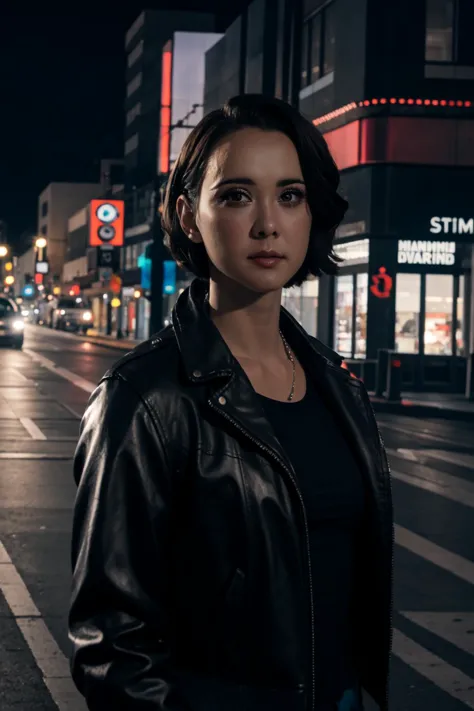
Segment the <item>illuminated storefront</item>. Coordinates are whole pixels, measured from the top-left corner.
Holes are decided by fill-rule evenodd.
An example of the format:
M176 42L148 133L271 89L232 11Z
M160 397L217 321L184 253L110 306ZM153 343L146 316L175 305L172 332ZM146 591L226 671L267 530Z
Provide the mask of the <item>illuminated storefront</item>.
M349 215L357 219L341 226L337 236L335 250L344 260L338 277L321 279L319 290L318 336L346 358L355 372L364 376L370 388L373 384L379 349L393 349L402 355L403 383L406 390L443 390L460 392L464 391L469 340L469 307L471 300L471 254L474 242L474 220L468 181L464 171L421 168L391 170L391 192L386 201L365 211L370 202L353 200ZM343 176L348 200L357 176ZM379 207L383 207L386 214L380 214ZM374 186L370 175L369 187Z

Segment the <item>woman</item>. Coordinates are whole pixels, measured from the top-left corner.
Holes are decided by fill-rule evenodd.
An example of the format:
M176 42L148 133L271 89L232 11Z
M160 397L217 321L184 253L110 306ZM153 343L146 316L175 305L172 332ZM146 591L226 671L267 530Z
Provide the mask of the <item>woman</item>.
M177 262L199 277L178 299L170 326L123 358L101 381L84 416L75 462L78 491L73 530L74 585L70 620L73 677L91 709L145 711L359 711L362 691L385 711L391 632L392 522L388 463L365 390L340 367L341 358L306 333L280 305L282 288L301 283L312 274L335 274L338 260L332 249L335 230L347 206L337 193L339 174L319 132L294 109L279 100L247 95L235 98L223 108L207 115L188 137L168 182L163 218L167 243Z

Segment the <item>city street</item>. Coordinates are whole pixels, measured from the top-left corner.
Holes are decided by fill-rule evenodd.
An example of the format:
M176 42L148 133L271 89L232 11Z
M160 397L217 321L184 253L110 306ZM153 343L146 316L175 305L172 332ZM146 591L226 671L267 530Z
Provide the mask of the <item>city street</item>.
M66 623L69 593L69 541L75 486L72 476L72 461L80 420L90 393L102 374L122 355L121 351L44 328L27 326L24 352L0 348L0 649L0 707L2 711L84 711L85 706L69 679ZM466 421L426 420L383 414L378 417L392 467L396 525L394 651L391 690L391 711L463 711L474 708L474 425Z

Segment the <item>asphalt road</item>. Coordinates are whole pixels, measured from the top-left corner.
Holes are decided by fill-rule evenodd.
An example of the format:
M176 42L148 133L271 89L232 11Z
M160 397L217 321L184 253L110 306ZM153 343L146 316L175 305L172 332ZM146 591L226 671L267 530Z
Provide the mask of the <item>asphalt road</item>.
M85 342L69 335L29 326L23 352L0 349L0 705L1 711L84 711L85 707L68 677L66 624L69 593L69 550L71 514L75 493L71 465L79 424L92 386L123 352ZM391 689L391 711L463 711L474 708L474 425L466 423L382 415L378 417L393 468L393 491L396 515L395 626Z

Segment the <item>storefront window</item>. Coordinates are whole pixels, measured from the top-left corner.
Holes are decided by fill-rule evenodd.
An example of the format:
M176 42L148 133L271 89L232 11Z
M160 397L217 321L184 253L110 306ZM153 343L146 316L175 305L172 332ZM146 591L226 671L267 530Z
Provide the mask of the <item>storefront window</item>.
M465 303L464 298L465 280L464 276L459 276L459 291L456 308L456 352L458 356L466 357L465 340L466 327L465 318L465 308L464 310Z
M352 357L352 330L354 294L353 279L353 275L345 275L336 278L336 297L335 320L335 348L342 356Z
M396 350L401 353L408 353L415 354L419 352L419 332L420 310L420 300L421 278L420 274L406 274L400 273L397 275L396 292L396 320L395 343Z
M443 275L427 274L426 280L425 322L424 337L424 354L429 355L452 355L452 340L453 284L453 275Z
M367 331L367 316L368 294L368 274L365 273L356 275L356 312L355 335L355 357L364 358L366 355Z
M283 291L282 298L282 306L288 310L310 335L316 336L318 304L319 282L317 279L307 280L301 287L292 287Z

